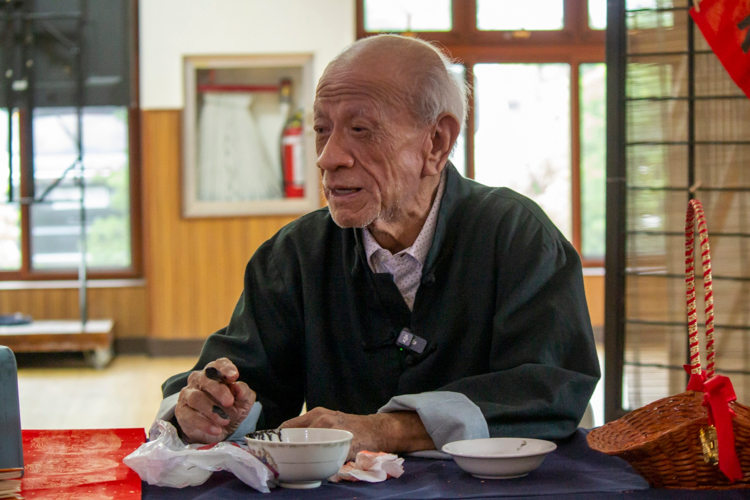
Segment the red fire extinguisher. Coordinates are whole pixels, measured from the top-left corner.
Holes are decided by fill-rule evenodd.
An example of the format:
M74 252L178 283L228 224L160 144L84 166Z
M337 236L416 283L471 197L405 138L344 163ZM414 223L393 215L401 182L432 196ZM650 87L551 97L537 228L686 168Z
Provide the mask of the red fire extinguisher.
M298 111L290 117L283 131L281 140L282 154L282 162L284 191L286 198L295 198L304 197L304 189L305 179L303 151L303 142L302 111Z

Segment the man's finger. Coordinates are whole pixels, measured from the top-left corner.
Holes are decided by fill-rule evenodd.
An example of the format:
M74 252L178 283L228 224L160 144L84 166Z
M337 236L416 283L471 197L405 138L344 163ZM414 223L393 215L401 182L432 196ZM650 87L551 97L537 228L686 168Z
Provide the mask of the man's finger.
M257 397L255 392L251 390L247 384L243 382L237 382L228 387L233 395L235 400L234 404L236 407L249 410L255 402Z
M302 415L289 420L283 423L279 428L303 428L310 427L312 423L325 413L331 411L321 408L316 408Z
M222 428L206 418L203 414L188 406L185 406L180 413L180 425L192 441L208 443L220 441L223 437L224 431Z
M186 391L185 400L186 406L201 414L208 419L212 421L217 425L222 426L227 426L230 422L229 418L226 413L225 409L220 407L202 391L193 389L193 390ZM219 408L222 412L215 411L215 407ZM222 416L222 414L227 415L227 416Z
M318 418L311 423L308 427L315 428L340 428L344 430L348 430L347 426L342 426L343 422L333 414L329 414L327 415L323 415Z
M209 379L202 371L197 379L197 389L203 391L216 401L219 405L226 407L232 407L235 403L235 399L230 387L226 384Z
M228 407L234 405L234 395L227 384L215 381L206 376L205 370L191 372L188 378L187 388L202 391L206 393L222 406Z
M232 383L236 381L239 377L239 373L234 363L227 358L221 358L209 363L208 363L204 369L210 367L214 368L219 371L227 383Z

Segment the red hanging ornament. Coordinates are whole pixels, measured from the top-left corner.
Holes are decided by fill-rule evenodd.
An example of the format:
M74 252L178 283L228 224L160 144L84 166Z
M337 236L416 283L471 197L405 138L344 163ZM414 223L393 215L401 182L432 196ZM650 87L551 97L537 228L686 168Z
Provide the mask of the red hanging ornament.
M731 77L749 98L750 96L750 0L703 0L694 2L695 6L690 9L690 14L714 52Z

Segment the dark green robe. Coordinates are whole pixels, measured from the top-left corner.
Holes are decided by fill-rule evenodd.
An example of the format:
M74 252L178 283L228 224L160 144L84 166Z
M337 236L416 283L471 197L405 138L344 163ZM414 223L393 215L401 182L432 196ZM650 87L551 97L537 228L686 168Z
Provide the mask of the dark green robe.
M309 409L320 406L349 413L364 414L374 413L394 396L439 390L463 393L480 408L487 421L491 436L521 436L553 439L567 436L576 429L600 374L585 296L579 255L536 204L509 189L487 187L464 178L449 164L434 240L426 260L412 313L405 303L390 274L373 274L366 261L359 229L341 229L333 221L327 208L319 209L287 225L258 249L246 267L243 292L227 327L208 337L196 369L220 357L229 357L238 367L241 379L256 391L264 409L260 426L274 427L299 414L305 400ZM396 335L404 328L429 341L426 349L420 356L395 346ZM187 372L168 379L162 387L165 398L186 386Z

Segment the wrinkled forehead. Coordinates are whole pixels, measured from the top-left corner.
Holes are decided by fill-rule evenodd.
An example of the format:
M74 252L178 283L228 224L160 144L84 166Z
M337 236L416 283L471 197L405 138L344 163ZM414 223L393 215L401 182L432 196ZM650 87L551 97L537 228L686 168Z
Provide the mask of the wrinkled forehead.
M408 109L408 86L399 75L390 74L379 71L364 71L361 67L328 68L318 83L314 105L314 111L316 115L326 114L334 108L343 109L362 114L375 114Z

